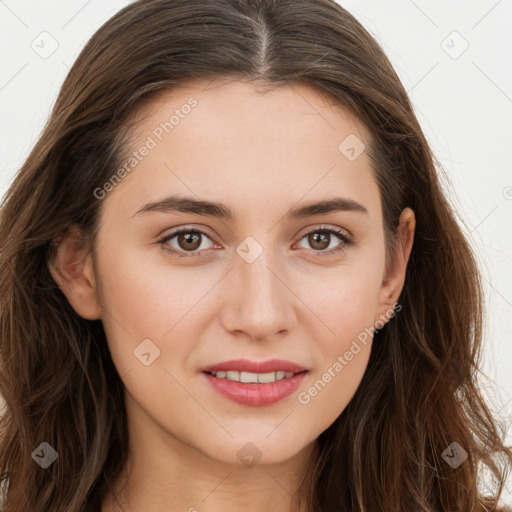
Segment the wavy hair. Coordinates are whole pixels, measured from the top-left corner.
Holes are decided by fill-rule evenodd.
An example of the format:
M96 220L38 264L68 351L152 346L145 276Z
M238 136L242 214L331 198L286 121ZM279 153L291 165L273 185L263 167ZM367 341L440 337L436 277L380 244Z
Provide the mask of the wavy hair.
M93 192L115 174L127 146L128 120L134 109L161 92L199 80L229 77L268 87L298 83L308 85L348 109L366 126L372 138L368 150L381 195L387 249L392 241L401 210L409 205L416 213L416 234L400 301L402 311L375 334L367 370L353 398L333 424L316 439L320 450L299 490L310 512L421 512L495 510L512 462L512 448L503 444L503 434L479 388L484 307L481 280L475 256L442 189L440 179L442 171L430 149L401 82L380 46L354 17L333 0L138 0L119 11L92 36L67 75L43 132L2 200L0 216L0 392L5 402L0 422L0 481L4 496L1 512L75 512L98 511L111 483L127 461L128 439L122 381L112 361L101 321L84 320L75 312L49 272L57 240L69 229L79 227L93 246L96 238L100 203ZM30 456L43 440L58 450L58 459L44 471ZM441 456L453 441L465 449L468 459L454 469ZM487 470L496 488L491 495L480 495L482 471Z

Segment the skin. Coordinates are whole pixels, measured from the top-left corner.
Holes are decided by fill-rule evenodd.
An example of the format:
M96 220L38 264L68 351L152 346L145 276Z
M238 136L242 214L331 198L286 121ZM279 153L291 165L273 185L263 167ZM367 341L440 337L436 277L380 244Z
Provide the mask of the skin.
M74 230L60 242L52 273L78 315L103 322L113 360L124 383L132 457L126 471L114 482L122 508L117 507L109 494L101 511L182 511L237 512L241 510L285 512L298 509L291 496L315 452L316 438L334 422L350 401L362 379L370 353L372 338L305 406L298 401L298 394L308 390L350 347L359 334L392 311L402 289L414 235L415 216L408 207L402 213L390 264L386 266L380 195L366 151L351 162L337 147L351 133L369 146L370 138L363 126L343 108L311 88L294 83L261 95L251 84L227 80L215 86L200 83L162 94L138 112L129 151L137 151L156 127L192 96L199 102L101 202L100 230L95 251L83 244ZM240 357L259 361L277 357L301 364L310 371L298 391L278 403L260 408L238 404L218 394L205 382L201 367ZM238 213L235 221L179 212L156 212L134 215L144 204L165 198L173 193L224 203ZM341 195L361 203L369 212L341 211L290 221L284 216L292 207ZM203 229L209 236L200 236L202 254L183 258L168 253L158 241L178 227ZM351 234L355 243L337 254L314 257L322 247L306 234L323 226L339 228ZM160 355L147 367L133 355L137 346L148 337L160 350ZM264 251L249 264L235 250L250 235ZM262 459L247 467L236 454L249 442L258 448ZM325 251L343 244L339 237L320 231L328 236ZM183 253L188 248L175 237L166 244Z

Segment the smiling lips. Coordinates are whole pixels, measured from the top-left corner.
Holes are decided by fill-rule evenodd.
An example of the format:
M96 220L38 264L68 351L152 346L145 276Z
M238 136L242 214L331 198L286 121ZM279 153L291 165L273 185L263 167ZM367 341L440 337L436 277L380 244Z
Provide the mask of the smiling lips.
M203 373L210 384L215 390L227 398L240 404L254 406L263 406L273 404L288 396L298 388L308 372L306 368L288 361L276 359L261 362L257 362L239 358L203 368Z

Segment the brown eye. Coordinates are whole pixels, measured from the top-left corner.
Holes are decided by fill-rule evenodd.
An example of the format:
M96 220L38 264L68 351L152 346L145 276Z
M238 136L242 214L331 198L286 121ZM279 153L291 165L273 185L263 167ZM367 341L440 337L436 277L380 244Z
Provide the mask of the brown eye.
M164 249L169 252L178 256L197 256L204 249L209 247L203 247L200 251L199 249L204 238L205 238L211 241L210 237L204 231L197 229L181 229L183 230L176 231L168 235L163 239L158 242L163 245ZM176 240L175 244L168 243L175 239Z
M307 243L312 250L313 256L326 257L342 251L353 244L351 237L342 230L330 227L321 227L304 235L301 240L306 239ZM339 243L328 250L326 250L337 237Z
M177 235L177 240L179 247L186 251L190 251L197 250L200 245L201 241L201 235L196 234L193 232L182 232Z
M308 241L313 249L318 250L323 250L329 246L331 235L329 234L321 234L321 232L316 232L308 235Z

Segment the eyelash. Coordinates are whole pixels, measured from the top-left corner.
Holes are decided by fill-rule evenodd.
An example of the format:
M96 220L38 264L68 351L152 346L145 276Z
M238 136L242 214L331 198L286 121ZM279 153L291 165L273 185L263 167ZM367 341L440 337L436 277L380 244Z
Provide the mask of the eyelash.
M313 233L323 233L325 232L336 235L340 239L342 243L337 247L328 251L314 250L313 248L313 257L328 257L340 253L353 244L353 240L346 235L343 231L330 227L321 227L308 232L303 235L300 240ZM191 229L189 228L175 231L162 239L159 242L167 252L171 253L179 257L192 257L201 253L201 251L187 253L183 251L178 251L165 244L170 240L181 233L199 233L210 239L212 238L203 230L196 228Z

